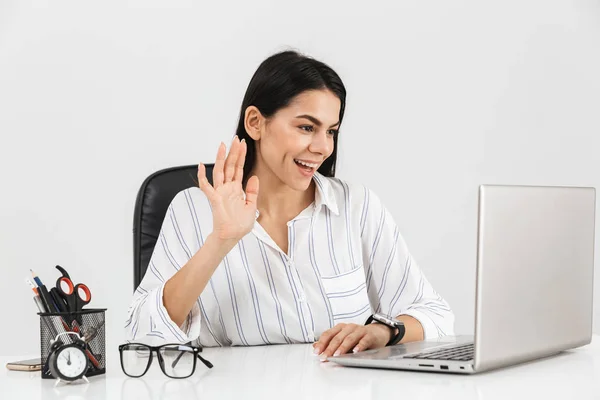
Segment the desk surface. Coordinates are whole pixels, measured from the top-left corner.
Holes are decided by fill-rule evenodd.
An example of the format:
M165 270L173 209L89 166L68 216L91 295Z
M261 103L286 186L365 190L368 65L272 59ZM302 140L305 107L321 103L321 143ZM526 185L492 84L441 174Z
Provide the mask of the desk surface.
M185 381L165 378L155 362L145 377L136 379L127 377L121 372L117 349L109 354L107 375L90 378L90 383L54 386L55 380L41 379L39 372L7 371L5 363L21 357L0 357L0 398L13 399L128 399L269 399L273 398L288 399L433 399L437 400L456 399L505 399L534 396L540 399L600 398L600 336L595 335L592 344L538 361L471 376L342 367L332 363L322 363L314 356L310 345L280 345L253 347L215 348L204 349L203 354L216 366L210 371L199 364L195 375Z

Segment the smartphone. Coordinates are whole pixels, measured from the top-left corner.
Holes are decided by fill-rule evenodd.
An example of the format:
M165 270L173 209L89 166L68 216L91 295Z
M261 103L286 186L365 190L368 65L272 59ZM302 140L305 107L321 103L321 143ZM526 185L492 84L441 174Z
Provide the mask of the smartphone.
M41 359L36 357L35 359L23 360L19 361L9 362L6 365L7 369L11 370L20 371L37 371L41 370L42 366Z

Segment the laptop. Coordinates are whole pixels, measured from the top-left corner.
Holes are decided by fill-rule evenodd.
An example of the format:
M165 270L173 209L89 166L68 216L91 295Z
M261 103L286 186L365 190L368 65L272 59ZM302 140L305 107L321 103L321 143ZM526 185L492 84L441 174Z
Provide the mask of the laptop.
M592 336L593 288L595 217L595 189L590 187L569 187L481 185L479 189L475 315L475 336L450 336L330 357L328 361L347 366L471 374L551 356L562 351L589 344Z

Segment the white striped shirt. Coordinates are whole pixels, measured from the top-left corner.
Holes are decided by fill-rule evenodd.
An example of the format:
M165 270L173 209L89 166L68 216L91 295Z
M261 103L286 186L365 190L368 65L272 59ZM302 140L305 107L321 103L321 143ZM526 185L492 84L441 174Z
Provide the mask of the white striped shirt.
M181 327L171 320L162 302L164 283L197 252L212 229L212 211L207 198L199 188L192 188L179 192L170 204L146 274L134 294L125 328L127 340L150 344L195 342L201 346L255 345L283 343L304 343L316 341L323 332L341 322L363 324L374 311L394 316L411 315L422 324L426 339L454 333L454 316L448 304L434 290L410 254L392 216L373 192L363 186L350 184L337 178L327 178L317 172L313 178L316 184L315 201L288 223L288 254L283 252L257 221L253 228L226 256L216 270Z

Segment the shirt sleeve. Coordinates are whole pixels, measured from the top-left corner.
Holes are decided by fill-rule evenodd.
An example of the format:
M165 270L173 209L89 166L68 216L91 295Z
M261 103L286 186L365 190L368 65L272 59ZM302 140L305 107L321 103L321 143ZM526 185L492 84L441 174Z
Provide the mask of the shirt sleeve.
M372 308L377 312L392 316L409 315L418 320L423 327L425 340L454 334L454 314L448 304L433 288L411 255L394 219L375 194L367 188L363 188L363 200L360 224L363 260L366 276L367 290Z
M163 303L163 292L165 283L182 267L183 267L197 250L193 245L194 241L189 239L190 230L187 222L190 218L185 213L190 213L191 199L183 190L172 201L167 211L149 264L144 277L142 281L134 293L125 325L126 341L155 345L170 343L186 343L197 339L200 333L201 319L199 300L195 302L182 326L178 326L170 317Z

